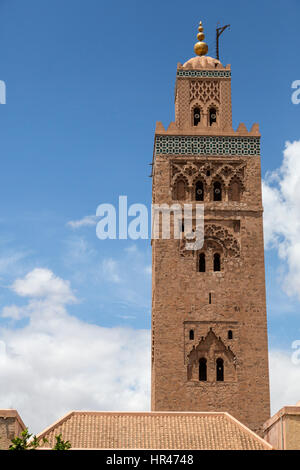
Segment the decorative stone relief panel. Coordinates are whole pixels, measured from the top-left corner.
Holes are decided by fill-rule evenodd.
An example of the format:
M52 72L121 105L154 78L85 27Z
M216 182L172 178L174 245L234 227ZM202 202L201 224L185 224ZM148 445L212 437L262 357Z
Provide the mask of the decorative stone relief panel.
M225 259L230 257L231 258L240 258L240 244L236 236L232 233L230 229L224 226L213 224L205 224L204 231L204 242L203 246L199 251L207 251L207 252L216 250L221 251ZM186 244L191 243L191 239L187 240L184 236L180 241L179 251L182 256L191 255L195 256L195 251L186 249Z
M231 189L230 195L232 195L232 189L233 183L237 183L241 194L245 189L245 183L244 185L246 163L242 162L231 162L223 163L219 161L196 161L192 162L188 161L173 161L171 163L171 183L173 198L177 193L176 191L177 181L182 180L186 181L186 190L190 195L189 200L201 200L196 198L195 184L198 180L202 181L205 187L204 197L203 201L207 201L211 199L211 190L212 186L215 181L220 181L226 193ZM231 199L234 200L240 200L236 197ZM234 186L235 192L237 191Z
M195 81L193 79L190 83L190 99L191 103L194 100L199 101L205 104L208 102L213 101L220 103L220 84L218 81L210 80L199 80Z
M220 121L223 128L227 128L225 127L231 128L232 124L232 115L231 94L231 90L230 83L227 81L222 81L221 86L220 92L221 96L221 100L222 104L221 111Z
M224 365L223 377L223 381L228 382L232 382L236 380L236 369L237 359L230 346L226 346L220 336L218 338L217 336L211 327L206 336L201 338L197 346L193 345L192 349L187 356L187 380L202 381L202 383L209 382L217 382L216 363L220 358ZM201 361L205 361L206 367L206 378L201 377L201 371L199 375L199 365Z

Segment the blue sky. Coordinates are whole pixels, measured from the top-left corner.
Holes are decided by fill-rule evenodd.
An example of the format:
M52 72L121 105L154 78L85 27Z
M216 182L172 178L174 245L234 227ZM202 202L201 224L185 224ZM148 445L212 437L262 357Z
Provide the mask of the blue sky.
M63 0L0 0L0 79L6 82L8 103L0 106L0 149L1 161L0 184L0 326L3 336L11 335L8 350L14 348L14 332L20 330L25 337L28 315L20 314L18 321L3 313L11 305L21 308L33 298L14 287L17 279L23 279L37 268L47 270L55 286L60 278L65 290L71 289L76 299L64 301L64 308L84 326L95 325L104 328L121 328L137 334L150 328L151 276L151 247L149 241L101 241L96 238L95 225L74 228L68 223L94 214L99 203L117 203L119 195L127 195L129 204L137 202L151 205L150 163L152 159L155 122L159 120L166 126L174 119L174 87L177 61L182 63L192 57L199 19L203 20L210 55L215 56L214 38L216 22L232 25L221 38L221 62L232 66L233 128L243 121L249 129L254 122L259 122L262 135L262 176L277 170L277 181L265 180L272 194L281 193L275 211L288 214L286 198L279 181L287 182L286 173L281 172L285 142L300 140L299 124L300 107L291 103L291 83L300 78L298 21L300 8L298 0L237 2L233 1L196 2L172 0L145 2L135 1ZM284 230L269 228L276 235L265 254L270 348L290 356L292 342L300 337L299 320L299 289L291 258L284 249L292 243ZM26 395L18 396L11 389L0 401L0 406L14 406L30 418ZM60 416L57 410L32 426L51 424L47 420ZM290 291L286 288L286 279L293 274L296 287ZM90 407L90 402L74 400L74 407ZM73 408L62 401L61 412ZM110 407L96 400L97 407ZM37 371L33 380L42 380Z

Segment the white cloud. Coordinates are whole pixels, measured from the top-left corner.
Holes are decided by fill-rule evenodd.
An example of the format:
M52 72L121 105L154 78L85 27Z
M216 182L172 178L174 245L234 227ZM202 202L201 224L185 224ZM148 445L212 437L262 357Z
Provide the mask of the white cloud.
M142 309L140 314L144 315L145 308L149 309L149 302L151 299L151 281L149 260L152 260L147 241L143 241L142 248L140 248L135 244L127 244L123 247L116 242L115 248L106 248L107 241L96 240L95 244L91 241L73 234L71 238L69 238L65 241L66 251L64 258L64 264L70 272L69 276L72 282L82 294L82 298L86 298L90 288L96 289L97 296L101 303L106 302L111 305L121 301L127 304L129 309L134 308L138 308ZM103 288L99 290L101 284Z
M39 432L68 411L73 409L118 410L144 410L149 408L150 358L150 333L146 330L137 330L122 328L107 328L83 322L68 313L64 305L75 299L68 282L57 277L49 270L40 269L28 273L24 279L18 279L13 285L15 292L22 297L28 296L28 303L22 307L8 306L2 312L18 321L22 314L28 317L28 325L15 329L8 327L0 329L0 375L1 379L0 396L1 408L16 408L32 432Z
M283 162L280 168L271 174L267 174L263 186L264 218L264 226L265 242L266 248L276 248L278 252L279 257L287 263L287 272L284 277L283 282L283 287L286 293L290 295L296 294L300 299L300 190L300 141L296 141L292 143L287 142L284 152Z
M21 297L28 296L28 303L22 307L6 306L3 310L7 316L17 320L23 316L28 316L28 323L24 326L15 329L8 327L0 329L0 402L2 408L16 408L32 432L39 432L71 409L102 410L149 410L150 398L150 332L146 330L136 330L125 328L106 328L84 322L73 316L66 310L66 304L74 299L69 283L57 277L49 270L34 270L13 284L15 292ZM270 373L272 408L272 414L286 404L295 404L300 398L300 362L297 366L292 360L292 353L274 350L270 352ZM49 280L50 288L45 288L45 279Z
M67 222L67 225L74 229L75 229L87 226L92 226L96 225L99 219L99 217L95 215L89 215L87 216L86 216L81 219Z
M121 282L121 278L119 272L119 266L117 262L111 258L110 258L102 260L102 266L101 264L102 270L102 274L105 280L115 283L117 283Z
M300 399L300 364L297 365L292 362L292 355L293 351L289 352L276 350L271 350L269 356L270 376L271 398L271 413L272 415L284 406L291 405L295 405Z
M24 315L23 314L23 309L15 305L10 305L12 306L5 306L2 310L2 314L0 315L4 318L9 318L13 320L17 320L21 319Z
M35 268L26 275L24 279L16 279L11 287L16 294L23 297L38 298L50 298L61 303L69 303L75 301L75 297L71 290L69 281L66 281L54 275L53 272L48 269L40 268Z

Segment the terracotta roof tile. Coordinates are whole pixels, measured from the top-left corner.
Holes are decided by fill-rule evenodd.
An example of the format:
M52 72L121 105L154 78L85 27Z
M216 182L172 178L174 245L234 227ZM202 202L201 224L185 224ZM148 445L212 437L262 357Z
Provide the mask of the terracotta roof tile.
M213 449L236 450L240 449L251 450L263 450L272 449L272 446L247 428L227 413L179 412L96 412L72 411L38 435L38 438L46 437L52 447L55 441L55 436L61 433L64 440L70 440L72 448L83 449ZM49 443L44 446L49 448Z

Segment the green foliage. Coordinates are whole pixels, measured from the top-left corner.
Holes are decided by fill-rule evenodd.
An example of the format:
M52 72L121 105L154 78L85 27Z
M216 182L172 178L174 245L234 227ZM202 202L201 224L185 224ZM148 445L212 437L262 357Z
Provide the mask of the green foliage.
M28 432L27 428L21 433L21 437L16 437L11 440L12 444L10 445L9 450L35 450L40 446L40 442L34 434L34 436ZM60 435L55 436L56 442L52 450L69 450L71 447L71 443L68 441L63 441L61 433ZM48 443L47 439L43 438L42 443Z
M21 433L21 437L16 437L11 440L12 444L10 445L9 450L35 450L40 444L35 434L31 440L30 439L33 435L29 433L27 428ZM44 439L43 439L44 444L48 440Z
M69 450L71 447L71 443L68 441L64 441L61 436L63 436L60 434L56 436L55 435L56 443L52 450Z

